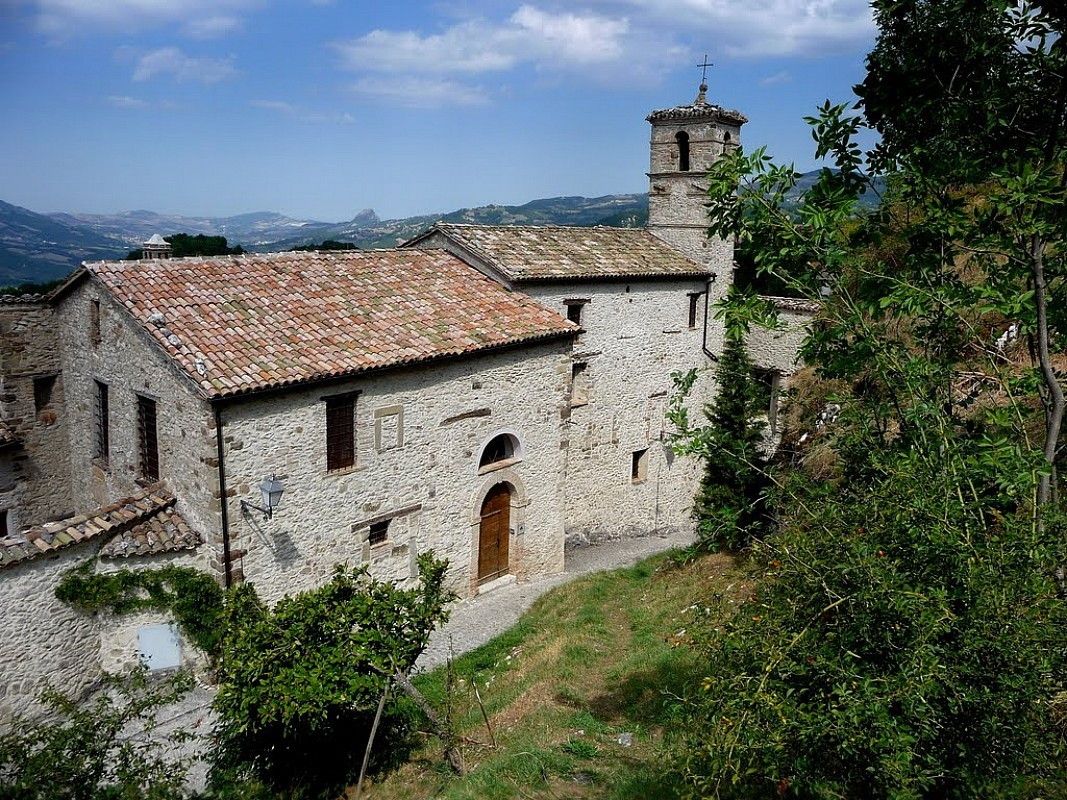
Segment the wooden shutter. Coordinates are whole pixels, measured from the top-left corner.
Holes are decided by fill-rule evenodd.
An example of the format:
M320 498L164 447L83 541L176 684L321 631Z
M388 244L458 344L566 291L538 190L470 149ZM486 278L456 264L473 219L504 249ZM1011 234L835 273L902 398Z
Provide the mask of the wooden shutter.
M326 399L327 470L338 470L352 467L355 463L355 432L354 428L355 396L345 395Z
M156 403L151 399L138 395L138 426L140 465L140 475L143 480L153 482L159 480L159 455L158 451Z

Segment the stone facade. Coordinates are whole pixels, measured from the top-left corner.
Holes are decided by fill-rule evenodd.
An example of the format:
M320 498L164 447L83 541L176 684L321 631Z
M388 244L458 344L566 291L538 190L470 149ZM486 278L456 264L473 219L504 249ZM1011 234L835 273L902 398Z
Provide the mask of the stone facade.
M565 404L570 365L568 340L443 363L436 367L390 371L332 385L308 388L229 406L223 412L230 532L235 568L269 600L325 582L336 563L369 564L373 575L403 581L416 577L416 555L429 549L450 562L450 584L463 596L477 591L478 531L482 501L493 486L504 481L511 487L510 572L520 579L559 572L563 565L563 500L561 494L560 416ZM327 472L325 398L356 391L356 464L341 472ZM269 521L255 510L242 511L241 500L260 505L258 483L269 474L277 474L286 487L281 506ZM510 434L518 441L518 456L490 470L478 467L486 443L500 433ZM368 540L371 523L389 520L386 541L372 546Z
M66 377L62 372L54 309L44 302L34 298L0 303L0 417L13 440L0 451L0 508L8 511L8 529L16 530L68 515L76 505L70 489L70 463L66 453L70 427L66 409Z
M575 381L562 430L567 535L570 540L588 541L635 536L691 528L690 508L700 470L690 459L675 458L666 441L672 427L664 417L673 387L672 374L702 368L708 363L702 349L705 282L697 280L630 281L526 286L526 292L548 306L566 313L567 303L582 302L581 324L585 330L572 351L572 372ZM697 406L714 391L707 371L692 395ZM696 325L689 327L692 298L696 298Z

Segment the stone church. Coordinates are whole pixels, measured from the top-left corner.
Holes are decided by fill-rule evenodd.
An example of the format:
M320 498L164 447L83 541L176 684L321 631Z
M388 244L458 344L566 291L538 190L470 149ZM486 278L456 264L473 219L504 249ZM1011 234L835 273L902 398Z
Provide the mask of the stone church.
M650 220L645 229L437 225L394 250L266 254L172 260L160 241L139 261L87 263L48 297L9 298L0 305L0 663L0 715L27 710L43 681L73 691L88 685L100 670L121 668L140 656L159 669L195 661L198 655L158 616L88 617L57 602L53 590L64 570L90 560L98 571L180 562L213 572L224 585L250 580L267 601L323 583L336 563L367 564L376 576L402 581L415 577L417 554L430 550L449 560L451 584L462 597L562 571L566 544L687 529L700 466L671 452L665 415L674 372L704 369L692 402L699 408L715 391L707 368L721 349L724 330L708 309L725 294L732 280L732 243L706 237L704 173L720 154L739 144L744 115L709 103L704 85L694 103L651 113ZM798 342L812 308L783 300L784 331L754 333L748 345L773 387L794 369Z

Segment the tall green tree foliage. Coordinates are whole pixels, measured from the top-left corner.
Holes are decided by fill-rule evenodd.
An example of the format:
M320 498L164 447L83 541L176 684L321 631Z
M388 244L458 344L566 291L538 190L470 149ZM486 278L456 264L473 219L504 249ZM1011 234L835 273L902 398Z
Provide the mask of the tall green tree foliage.
M830 290L803 353L820 378L834 380L836 413L812 421L793 471L780 475L775 503L781 530L757 550L766 574L754 599L724 628L697 636L709 666L682 767L700 793L721 796L952 798L1038 796L1064 784L1065 608L1054 574L1067 557L1063 510L1054 493L1063 413L1062 335L1065 282L1064 91L1066 76L1062 9L1034 3L880 0L874 4L880 32L860 93L863 117L828 103L811 119L818 155L834 163L800 202L787 210L783 201L800 176L790 167L774 165L763 150L729 153L711 170L711 232L742 239L760 269L802 290L819 282ZM872 188L871 172L886 172L891 190L877 213L857 220L855 196ZM856 141L865 127L881 133L880 144L866 154ZM814 442L823 456L818 481L809 476ZM1010 345L1008 330L1018 330L1023 345Z
M693 508L701 546L712 551L742 549L768 529L766 493L769 486L765 439L766 424L760 391L754 375L754 366L746 350L744 339L749 324L734 321L732 313L726 320L726 335L723 350L715 367L716 397L704 410L707 424L691 427L683 401L696 378L696 373L678 377L680 391L670 411L670 416L678 431L674 444L678 452L700 458L704 472ZM729 309L752 307L759 302L756 296L735 291Z

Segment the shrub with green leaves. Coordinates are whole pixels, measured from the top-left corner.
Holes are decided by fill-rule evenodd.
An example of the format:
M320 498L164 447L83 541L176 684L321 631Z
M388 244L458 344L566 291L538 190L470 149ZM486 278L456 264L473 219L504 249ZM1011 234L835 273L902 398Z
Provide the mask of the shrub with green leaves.
M184 789L189 760L175 755L171 749L189 737L182 734L145 736L159 712L185 695L193 683L188 675L180 672L162 681L151 679L144 667L124 676L105 676L100 691L88 702L49 689L41 697L50 714L42 719L14 719L5 724L5 732L0 734L0 797L12 800L178 800L187 796Z
M444 588L447 563L425 553L419 558L420 578L418 585L403 590L391 582L372 579L364 568L338 567L332 579L320 588L283 598L274 608L267 608L249 583L232 589L225 612L225 633L218 661L219 692L214 704L217 720L213 773L216 779L234 780L253 775L275 790L308 797L326 796L352 779L360 764L376 708L396 671L408 671L424 648L433 629L447 618L446 605L455 597ZM390 699L373 747L379 767L403 755L412 712L406 704Z

